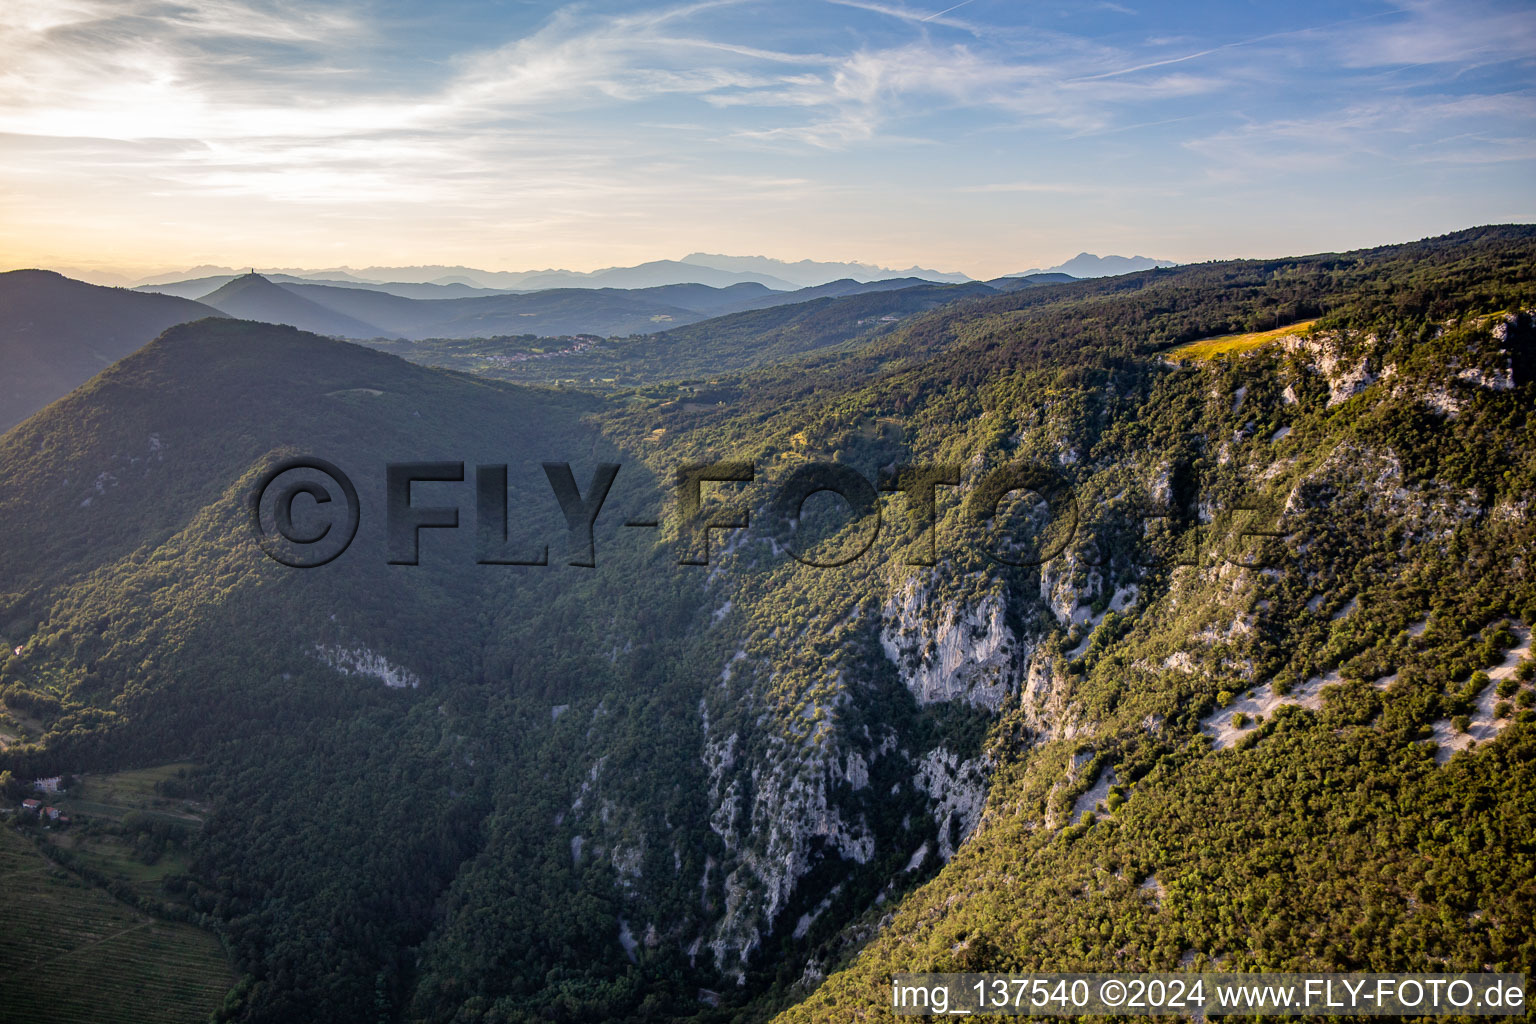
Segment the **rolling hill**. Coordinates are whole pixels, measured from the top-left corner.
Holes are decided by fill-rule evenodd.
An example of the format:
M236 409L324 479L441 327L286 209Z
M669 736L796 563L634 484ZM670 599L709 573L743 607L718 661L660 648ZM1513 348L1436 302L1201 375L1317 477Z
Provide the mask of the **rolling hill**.
M348 337L375 337L387 332L335 309L317 303L289 288L272 282L258 274L250 273L236 278L201 297L201 302L235 318L285 325L325 335ZM365 293L372 298L382 293ZM381 302L393 295L375 299Z
M641 333L662 329L669 324L691 322L705 315L631 291L613 289L558 288L547 290L466 300L452 300L433 309L434 320L414 326L405 336L413 338L441 337L466 338L513 334L556 336L580 333L607 335Z
M1034 287L1052 284L1064 284L1079 280L1068 274L1047 272L1020 276L999 278L986 282L990 287L1000 291L1013 291L1021 288Z
M783 362L839 346L856 338L889 330L900 319L937 307L997 292L984 284L950 285L902 282L888 290L883 282L866 284L846 283L787 294L791 298L806 292L841 296L782 302L709 318L698 313L679 327L624 338L547 340L527 337L484 338L458 342L433 338L418 342L369 341L373 345L423 364L470 371L505 380L546 384L567 381L605 390L645 385L673 379L713 376Z
M165 908L217 931L242 977L220 1013L234 1021L837 1021L884 1018L893 971L1240 970L1536 972L1536 680L1530 506L1536 499L1536 227L1510 225L1354 252L1202 265L1001 291L981 284L903 288L754 310L558 357L644 378L612 393L510 384L272 325L216 319L178 325L0 439L0 580L1 768L20 778L188 762L207 816L187 840L186 870L156 891ZM291 454L326 458L356 483L361 523L353 545L324 567L290 570L265 556L252 527L251 494L263 468ZM419 564L389 557L388 465L459 462L419 469L402 502L442 525L419 530ZM789 515L781 495L818 461L864 478L878 510L813 496ZM569 460L578 504L618 465L586 552L540 464ZM744 462L710 485L704 509L748 526L709 532L680 513L680 467ZM329 507L298 493L291 515L306 534ZM908 467L937 467L931 508Z
M794 291L754 297L745 302L736 302L720 308L718 313L768 308L772 306L806 302L822 298L840 298L852 295L900 290L919 287L934 288L934 282L918 278L908 277L904 278L888 278L867 282L846 278L819 285L805 287Z
M355 338L398 337L468 337L524 333L554 336L578 333L630 334L659 329L670 323L692 322L705 314L674 302L680 296L706 310L771 292L755 284L717 290L703 285L674 285L651 289L560 289L523 293L488 292L462 297L407 297L381 287L365 287L291 279L281 282L250 274L224 282L201 299L207 304L244 319L295 326L326 335ZM219 277L156 287L192 292L199 283L220 281ZM406 288L448 290L447 286L427 285Z
M903 271L859 262L787 261L764 257L692 253L679 260L658 260L632 267L613 267L591 272L560 270L526 271L487 271L461 266L370 267L331 277L353 276L376 281L415 281L466 284L523 291L536 287L616 287L633 288L675 284L699 283L722 287L741 282L756 282L781 291L821 285L843 278L870 281L889 278L914 277L934 283L964 283L970 280L966 275L940 272L915 266Z
M8 429L146 343L173 324L219 314L211 307L184 299L85 284L46 270L21 270L0 274L0 358L5 366L4 382L0 384L0 432Z
M58 733L46 746L12 742L3 754L10 769L40 770L58 756L104 763L184 752L211 765L215 803L234 812L233 791L269 765L287 764L280 802L290 823L323 806L334 825L286 843L311 866L258 898L200 886L165 896L175 913L195 919L222 903L214 922L238 963L281 962L329 992L273 994L263 1013L338 1019L376 983L342 966L340 988L322 978L340 966L312 945L310 910L255 935L245 914L270 915L278 906L361 905L390 892L371 953L346 939L353 967L423 933L426 912L473 847L488 805L484 769L466 774L440 758L462 726L418 718L406 679L452 673L495 679L509 699L528 683L483 627L491 610L521 619L537 610L523 590L473 571L476 553L464 536L424 538L427 563L416 569L386 563L382 466L391 461L437 457L508 466L514 542L552 534L558 566L565 548L537 459L558 453L604 454L578 419L593 410L592 400L435 372L380 353L282 327L241 321L205 320L177 326L0 439L0 459L11 485L0 499L0 519L12 533L0 556L0 633L31 637L22 656L6 655L0 674L28 692L0 689L7 712ZM350 555L319 571L285 570L255 546L245 503L257 472L296 453L320 455L356 477L363 522ZM223 862L257 852L241 836L254 819L215 811L199 834L200 854ZM377 771L410 777L408 800L389 797L367 780ZM93 666L53 691L29 689L81 656ZM89 656L76 642L66 606L97 622ZM288 755L247 757L269 741L315 762L302 769ZM234 734L267 737L256 746L226 745ZM543 591L538 602L552 610L563 602Z
M382 283L321 277L306 277L265 272L262 276L279 285L322 285L334 287L375 291L412 299L444 299L478 297L503 293L501 289L479 288L464 284L443 284L388 282ZM231 273L137 285L133 290L180 296L196 299L235 280L240 275Z
M564 271L526 275L518 280L518 288L526 290L579 287L636 289L688 283L722 287L743 283L756 283L775 290L792 290L794 285L774 275L750 271L730 271L669 260L657 260L630 267L611 268L580 274Z
M930 283L966 283L967 275L934 271L916 266L902 270L855 262L785 261L757 256L745 257L693 253L680 260L660 260L629 267L611 267L589 272L563 270L489 271L463 266L419 266L316 269L274 268L261 272L271 279L284 282L292 280L364 287L382 287L408 297L464 297L451 294L416 293L407 289L423 286L474 291L522 291L575 287L635 289L673 285L700 284L723 288L742 283L755 283L783 292L849 278L863 282L899 278L917 278ZM209 285L210 290L239 274L234 268L201 265L182 274L159 274L136 281L136 287L171 288L188 279L225 279Z
M733 312L849 295L936 286L914 278L863 283L847 280L783 293L749 281L718 288L707 284L672 284L641 288L554 288L537 291L483 294L457 298L412 298L381 287L368 288L298 279L274 281L255 274L223 281L202 299L232 315L264 322L288 324L330 335L355 338L450 339L527 335L555 337L583 334L614 336L647 334ZM190 293L224 279L216 277L152 287Z

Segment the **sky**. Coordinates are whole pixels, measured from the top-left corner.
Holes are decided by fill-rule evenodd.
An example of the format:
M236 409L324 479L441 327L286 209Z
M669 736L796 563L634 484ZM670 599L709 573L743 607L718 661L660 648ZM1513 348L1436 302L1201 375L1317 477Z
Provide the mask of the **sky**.
M348 0L6 0L0 24L0 267L41 266L133 275L203 264L305 267L441 264L507 270L553 267L588 270L702 252L917 266L987 278L1058 263L1082 251L1191 261L1337 250L1418 238L1477 224L1536 220L1536 5L1527 0L1143 3L1084 0L709 0L695 3Z

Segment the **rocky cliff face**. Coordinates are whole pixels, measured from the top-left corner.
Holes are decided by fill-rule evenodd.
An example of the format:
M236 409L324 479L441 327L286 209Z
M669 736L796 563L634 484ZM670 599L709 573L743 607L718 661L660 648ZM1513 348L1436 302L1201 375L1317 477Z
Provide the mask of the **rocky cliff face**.
M1015 708L1027 743L1091 740L1098 728L1091 713L1074 700L1067 663L1088 653L1097 636L1159 597L1174 611L1184 599L1204 607L1187 643L1161 655L1160 669L1208 678L1213 671L1243 684L1257 673L1257 574L1237 567L1224 547L1217 601L1191 569L1175 569L1146 594L1146 568L1075 542L1028 575L1033 586L1008 585L995 565L965 572L956 566L872 579L862 604L835 630L788 652L781 638L817 634L810 622L782 631L753 658L744 651L726 667L721 693L751 713L704 714L702 726L715 833L725 845L724 908L705 944L720 966L743 963L768 935L781 932L804 879L830 857L850 876L879 863L895 847L910 862L946 862L982 820L994 758L984 749L953 750L945 741L922 743L898 716L880 716L877 679L887 673L918 709L967 708L991 722ZM1233 438L1210 440L1210 475L1283 494L1280 511L1302 525L1347 506L1401 524L1407 544L1443 537L1480 514L1468 496L1433 482L1410 482L1391 448L1351 442L1316 447L1299 461L1285 444L1288 428L1256 438L1240 417L1291 406L1332 408L1401 384L1401 374L1384 356L1394 339L1335 331L1288 339L1278 348L1278 373L1212 390L1212 403L1240 422ZM1070 467L1082 492L1162 510L1193 501L1190 524L1214 534L1229 526L1228 497L1180 495L1166 453L1145 452L1129 461L1097 462L1083 456L1094 444L1048 414L1009 440L1013 451L987 451L968 466L970 474L1024 453ZM1507 358L1475 348L1436 374L1414 373L1422 389L1457 395L1476 389L1504 390L1512 379ZM903 795L917 799L921 830L882 827L882 808ZM1303 541L1297 561L1281 573L1331 579ZM1153 713L1142 723L1149 734L1162 729L1165 715ZM1163 554L1194 550L1187 536ZM1493 332L1510 329L1503 320L1485 326Z
M817 586L806 574L788 573L778 581L788 596L783 605L757 606L760 627L730 656L700 707L703 762L707 771L711 829L725 851L715 875L721 887L719 912L694 950L737 977L770 935L805 935L820 912L790 913L822 894L803 888L811 875L840 886L864 877L881 896L919 880L949 860L982 820L995 758L979 737L1010 708L1020 709L1024 743L1077 735L1082 715L1066 700L1060 624L1039 583L1010 587L996 571L946 562L930 570L871 572L856 593L857 603L843 611L822 611L822 601L794 601L796 588ZM1086 605L1104 584L1102 576L1074 587L1071 566L1058 559L1049 566L1068 622L1091 628L1099 620ZM1135 601L1132 585L1118 590L1116 607ZM738 596L732 606L755 607Z
M1310 617L1343 622L1358 610L1357 586L1337 560L1341 539L1364 520L1401 549L1448 541L1465 524L1524 516L1514 503L1485 509L1477 495L1414 471L1390 442L1364 433L1293 437L1291 421L1409 402L1452 416L1482 393L1508 391L1514 370L1496 335L1516 321L1483 324L1480 341L1432 364L1407 366L1391 335L1339 332L1294 337L1236 367L1170 371L1142 393L1105 386L1097 398L1133 421L1140 410L1183 402L1202 410L1191 433L1118 449L1095 442L1103 423L1070 408L1047 409L1005 436L980 428L967 482L1010 460L1062 467L1078 490L1079 532L1041 565L1012 570L973 552L952 554L932 568L904 568L893 545L876 544L868 567L838 577L794 564L776 538L734 538L722 548L733 561L708 572L705 628L718 634L727 653L700 674L694 735L677 741L696 745L706 831L682 841L711 851L690 877L676 851L665 879L649 877L642 866L668 828L611 796L599 761L570 809L583 831L572 857L602 857L624 898L629 929L618 938L628 954L671 942L696 966L745 982L763 950L787 940L805 952L807 984L822 977L829 933L943 868L988 819L995 770L1007 761L1050 776L1045 806L1030 828L1056 829L1087 822L1133 789L1103 750L1117 718L1114 699L1084 698L1081 673L1133 632L1160 636L1120 657L1125 684L1168 692L1135 715L1134 732L1163 742L1189 694L1212 686L1247 691L1253 708L1318 707L1329 678L1320 670L1287 697L1268 689L1279 605L1297 594ZM1247 495L1284 523L1281 563L1251 567L1232 511ZM699 910L684 924L658 909L657 886L685 889ZM1228 746L1240 738L1237 702L1213 728ZM939 521L949 536L967 535L956 507ZM869 936L856 928L838 949Z
M994 592L969 609L956 604L942 604L936 608L931 604L931 583L914 579L897 595L887 600L882 610L880 642L887 658L895 665L905 686L921 704L960 700L996 712L1017 682L1017 666L1028 659L1006 622L1004 598Z

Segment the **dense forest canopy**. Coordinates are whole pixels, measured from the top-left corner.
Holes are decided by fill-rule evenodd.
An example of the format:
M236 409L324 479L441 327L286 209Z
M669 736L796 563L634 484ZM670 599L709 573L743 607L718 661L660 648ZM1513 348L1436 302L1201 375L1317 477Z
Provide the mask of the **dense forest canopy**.
M1197 265L995 294L927 286L755 310L643 337L610 338L547 360L481 361L482 346L411 344L409 359L272 325L211 319L180 325L1 437L0 682L10 781L189 765L159 777L160 795L201 807L196 826L172 830L144 817L113 823L112 839L179 868L124 894L145 911L217 934L238 976L216 1018L234 1021L836 1021L883 1018L892 971L1224 969L1536 971L1536 720L1529 632L1536 619L1530 503L1536 498L1536 228L1508 225L1347 254ZM264 468L292 454L324 457L357 481L363 515L354 547L321 569L293 570L266 559L249 529L247 496ZM387 564L383 490L387 463L438 460L470 466L465 483L422 493L459 504L461 529L423 532L420 565ZM711 565L679 565L678 468L719 461L751 464L752 480L708 487L702 515L749 511L748 529L713 533ZM473 466L507 465L509 521L551 551L547 565L476 565ZM583 495L599 463L622 465L596 523L594 567L571 565L546 462L567 462ZM877 495L860 518L825 493L785 511L772 498L814 462L849 468ZM942 467L929 520L897 484L902 467ZM1071 532L1041 476L1008 476L1018 465L1048 470L1074 497ZM1190 341L1275 331L1264 343L1183 349ZM83 855L49 853L108 887ZM978 491L1000 515L973 515Z

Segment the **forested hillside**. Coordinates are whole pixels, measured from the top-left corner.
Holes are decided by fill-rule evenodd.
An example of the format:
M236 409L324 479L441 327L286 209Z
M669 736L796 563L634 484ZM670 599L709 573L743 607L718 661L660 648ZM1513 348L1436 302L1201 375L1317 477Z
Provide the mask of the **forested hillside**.
M220 314L210 307L176 297L143 294L85 284L46 270L19 270L0 274L0 359L5 371L0 386L0 431L7 430L146 343L171 325Z
M285 328L210 319L178 327L0 439L5 714L16 735L0 762L19 778L187 761L207 816L159 899L224 940L239 978L218 1017L246 1021L883 1020L893 970L1266 968L1536 971L1536 726L1529 629L1536 621L1530 505L1536 494L1536 228L1502 227L1347 254L1210 264L1015 290L928 286L745 313L519 367L529 381L597 376L602 388L536 387L430 367ZM289 569L265 557L250 529L249 496L263 468L300 453L329 460L357 482L362 524L350 549L320 569ZM421 530L419 565L389 564L383 467L398 461L465 463L464 480L416 484L414 504L458 507L458 530ZM566 462L587 497L601 462L621 465L594 529L594 567L582 566L541 463ZM476 466L508 463L504 564L478 559ZM733 462L704 487L703 517L750 520L746 529L704 531L678 513L679 468ZM824 491L785 504L831 479L861 510ZM838 463L841 476L797 477L812 463Z
M253 272L236 277L221 276L152 286L140 290L190 296L230 316L294 327L330 336L369 340L431 365L453 365L435 356L459 346L442 346L443 340L473 340L480 346L488 339L515 337L556 338L569 335L638 337L733 313L890 291L904 292L892 302L843 306L869 317L926 309L964 294L985 294L1041 283L1035 279L1011 279L995 288L974 282L956 289L913 278L862 282L842 280L803 289L776 291L752 281L721 287L686 282L638 288L548 287L533 291L509 292L469 289L469 295L452 294L460 286L391 284L366 287L273 275L275 280ZM734 370L768 361L781 354L769 345L755 359L730 364ZM436 345L405 345L404 339L435 341ZM750 325L777 322L771 319L746 322Z
M995 294L995 290L984 284L942 285L905 283L906 287L857 286L863 290L849 293L836 289L810 299L795 299L803 293L785 293L783 303L731 313L653 334L603 338L588 336L551 339L534 336L456 340L434 338L415 343L374 340L368 344L423 364L474 372L499 379L540 385L572 385L601 392L660 386L662 394L670 394L676 382L699 383L700 379L780 364L816 353L838 353L891 330L905 318L974 297ZM809 294L825 289L804 289Z

